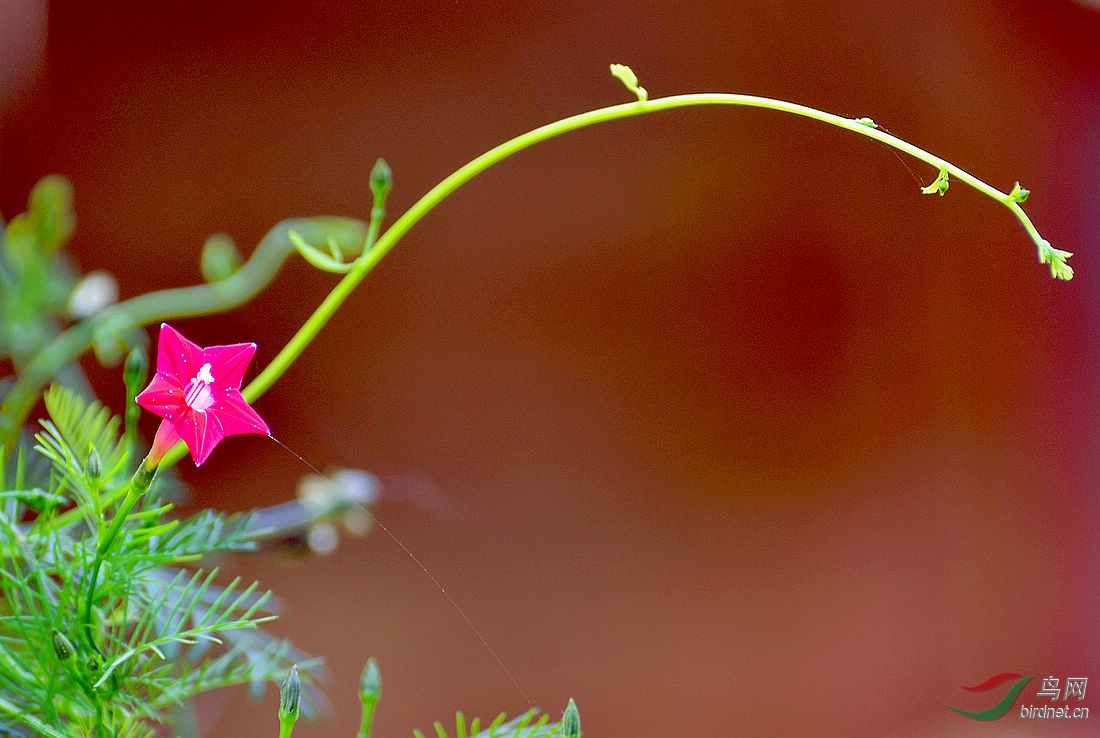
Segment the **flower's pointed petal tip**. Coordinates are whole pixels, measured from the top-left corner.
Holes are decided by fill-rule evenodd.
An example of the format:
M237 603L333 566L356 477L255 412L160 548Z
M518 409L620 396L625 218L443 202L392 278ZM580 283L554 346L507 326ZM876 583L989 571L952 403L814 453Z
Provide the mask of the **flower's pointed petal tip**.
M252 408L239 395L235 398L231 397L218 406L218 413L219 420L226 436L242 434L250 434L271 435L270 428L258 413Z
M157 366L157 372L181 375L188 374L192 371L192 366L197 364L201 366L204 353L203 349L189 340L167 323L163 323L158 339Z
M196 466L200 466L205 463L218 443L217 441L212 443L202 440L198 440L194 446L187 442L187 450L191 455L191 461L194 461Z
M158 337L158 342L162 344L166 342L177 342L188 341L180 332L173 328L170 324L163 322L160 327L160 331Z
M208 362L218 369L215 375L215 382L216 386L239 390L248 366L255 354L257 347L255 343L243 343L223 346L213 346L204 350L204 361Z
M181 393L180 386L173 381L173 377L158 372L153 378L145 389L135 397L135 402L141 407L163 418L175 411L178 406Z
M217 444L224 436L218 423L213 421L208 412L188 412L180 417L179 421L174 424L177 431L187 446L192 458L199 464L203 463Z

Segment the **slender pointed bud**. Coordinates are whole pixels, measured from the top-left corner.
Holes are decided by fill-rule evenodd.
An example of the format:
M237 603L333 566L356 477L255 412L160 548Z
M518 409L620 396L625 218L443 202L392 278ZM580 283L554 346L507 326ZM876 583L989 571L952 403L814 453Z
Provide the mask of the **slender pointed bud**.
M362 249L364 255L372 249L380 231L381 223L385 213L385 203L389 192L392 187L393 179L392 171L384 159L379 158L372 170L370 178L370 185L373 195L373 203L371 215Z
M200 264L202 276L207 282L214 283L233 275L241 266L241 256L232 238L225 233L218 233L210 236L205 242L202 249Z
M573 699L571 697L561 719L561 734L563 738L579 738L581 734L579 711Z
M71 658L75 652L74 646L64 634L59 631L54 630L52 634L52 639L54 651L58 661L65 661Z
M297 719L300 711L300 700L301 684L297 666L292 664L288 677L281 686L280 691L279 719L285 730L289 730L288 726L293 726Z
M148 355L144 348L138 346L131 350L126 360L123 375L128 397L131 401L139 393L146 382L149 364Z
M98 487L102 477L102 460L95 447L92 443L89 443L89 450L85 465L85 476L88 482L94 486Z
M384 198L392 188L393 180L392 170L384 159L379 158L372 170L370 178L370 186L372 191L376 198L380 197Z
M376 701L380 697L381 683L380 670L374 657L370 657L361 676L360 689L360 694L361 700L371 699Z
M380 670L375 659L370 657L365 667L360 680L360 698L362 706L362 713L360 729L357 738L369 738L376 704L380 698L381 686Z

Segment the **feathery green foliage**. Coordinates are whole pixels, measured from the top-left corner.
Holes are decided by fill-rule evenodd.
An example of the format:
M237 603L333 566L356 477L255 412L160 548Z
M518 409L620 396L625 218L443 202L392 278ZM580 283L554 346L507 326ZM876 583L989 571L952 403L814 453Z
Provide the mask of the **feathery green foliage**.
M561 735L562 727L561 723L550 723L548 714L541 714L537 709L531 709L510 720L506 720L506 713L501 713L486 727L482 730L480 719L475 717L468 725L462 712L456 713L454 738L551 738ZM436 738L451 738L442 723L436 721L434 728ZM415 728L413 732L415 738L429 738L421 731Z
M63 735L144 735L170 713L167 709L209 689L247 683L255 690L280 677L292 663L304 670L305 714L316 700L307 669L319 665L286 642L268 636L257 627L275 617L266 607L270 593L236 579L219 585L217 569L181 568L211 554L255 548L248 515L228 515L207 510L181 521L171 518L172 505L152 496L129 513L88 604L88 570L125 487L130 464L120 434L121 422L96 401L87 401L69 389L54 387L45 394L51 419L43 421L34 450L51 462L36 484L29 485L21 454L14 476L0 494L0 547L5 565L0 571L0 711L34 732ZM92 633L83 633L78 614L90 605ZM90 476L85 462L93 447L99 460L99 473Z

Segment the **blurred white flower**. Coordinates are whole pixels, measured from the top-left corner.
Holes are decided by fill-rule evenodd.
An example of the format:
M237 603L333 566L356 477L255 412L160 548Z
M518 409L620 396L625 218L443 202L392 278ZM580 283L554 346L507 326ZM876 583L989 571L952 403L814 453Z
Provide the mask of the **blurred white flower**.
M335 549L339 539L337 523L350 534L359 538L369 532L373 521L367 507L378 500L380 484L376 477L366 471L355 469L342 469L327 477L315 474L304 475L298 485L297 496L304 508L310 512L316 521L310 524L306 537L307 544L315 553L324 554L330 553Z
M119 290L117 281L110 273L99 270L88 273L75 287L69 301L69 312L77 320L88 317L117 302L119 297Z

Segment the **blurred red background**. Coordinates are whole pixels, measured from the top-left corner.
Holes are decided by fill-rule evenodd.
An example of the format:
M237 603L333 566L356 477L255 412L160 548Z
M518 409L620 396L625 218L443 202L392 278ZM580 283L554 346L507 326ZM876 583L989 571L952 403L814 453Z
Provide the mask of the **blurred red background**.
M1075 254L1073 282L1054 282L1011 213L959 184L943 198L919 195L936 173L865 139L809 121L751 109L691 109L613 123L547 142L494 168L438 207L369 277L293 369L256 405L282 441L319 466L364 467L401 488L435 488L445 504L439 514L395 498L377 514L446 587L534 703L554 714L576 697L587 736L682 735L806 736L1079 735L1100 718L1097 553L1097 260L1100 226L1100 13L1067 1L751 3L430 3L52 1L8 5L5 94L0 120L0 213L17 214L35 180L55 171L73 179L77 200L76 260L117 274L124 297L198 281L198 250L210 232L228 231L247 252L276 221L302 214L370 215L369 171L379 155L395 170L389 222L446 174L500 141L562 116L631 99L606 66L628 62L653 96L712 89L774 96L877 122L1006 191L1017 178L1034 192L1026 207L1046 239ZM375 735L402 735L452 716L521 712L528 705L446 599L390 539L345 540L333 557L286 563L254 557L230 567L276 590L286 609L275 630L329 661L332 715L295 735L354 735L357 677L368 655L379 658L385 684ZM293 259L262 297L226 316L177 322L199 344L257 340L259 366L270 360L336 281ZM180 465L198 504L242 510L291 498L303 465L268 440L232 438L200 470ZM943 704L982 710L994 699L960 689L1005 670L1098 680L1084 702L1095 717L1077 726L1007 717L991 725L965 720ZM272 736L277 731L275 691L256 704L237 691L204 701L204 727L210 736ZM106 398L120 407L118 373L87 365Z

